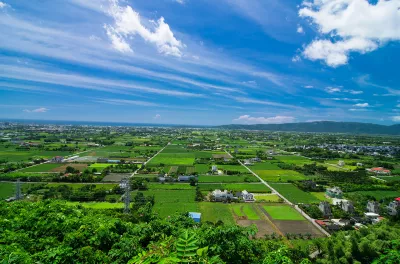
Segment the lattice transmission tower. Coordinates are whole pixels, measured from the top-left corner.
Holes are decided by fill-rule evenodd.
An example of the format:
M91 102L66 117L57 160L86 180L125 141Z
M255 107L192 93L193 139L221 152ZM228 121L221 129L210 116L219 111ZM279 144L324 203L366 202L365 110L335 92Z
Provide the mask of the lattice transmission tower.
M124 213L130 213L130 204L131 200L130 191L130 187L128 178L126 178L121 181L121 187L124 188Z

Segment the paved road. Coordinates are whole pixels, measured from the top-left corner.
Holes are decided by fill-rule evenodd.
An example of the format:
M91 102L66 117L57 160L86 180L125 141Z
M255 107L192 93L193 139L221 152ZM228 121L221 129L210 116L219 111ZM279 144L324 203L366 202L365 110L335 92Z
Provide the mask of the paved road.
M272 187L260 177L249 168L243 164L240 160L237 161L251 173L256 177L266 186L271 189L272 193L274 193L278 195L281 198L288 204L292 206L294 208L300 213L317 228L324 234L329 237L331 235L320 226L310 217L302 210L296 205L295 205L287 199L281 194ZM229 156L233 158L233 157L230 153L225 150L225 151Z
M149 159L142 164L145 165L149 162L160 153L169 145L172 143L168 142L169 143L165 146L159 151ZM130 177L133 177L140 169L140 167L132 173Z

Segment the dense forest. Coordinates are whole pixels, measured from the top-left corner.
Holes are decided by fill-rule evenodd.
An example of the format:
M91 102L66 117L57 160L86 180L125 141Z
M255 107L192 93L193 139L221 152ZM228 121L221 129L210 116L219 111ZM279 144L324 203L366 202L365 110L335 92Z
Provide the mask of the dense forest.
M329 238L320 238L313 241L315 253L311 254L302 248L293 246L284 238L264 239L255 239L256 229L253 225L247 228L220 223L196 223L185 214L177 214L165 219L158 218L152 211L150 203L134 207L131 214L125 214L117 210L95 210L82 207L68 205L64 202L47 200L42 202L30 203L26 202L0 203L0 263L150 263L321 263L400 263L400 227L386 222L358 230L338 232Z

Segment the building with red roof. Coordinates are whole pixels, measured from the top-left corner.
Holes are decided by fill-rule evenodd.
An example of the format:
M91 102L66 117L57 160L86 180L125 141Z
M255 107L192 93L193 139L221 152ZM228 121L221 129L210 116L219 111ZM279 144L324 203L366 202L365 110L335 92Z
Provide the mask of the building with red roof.
M367 171L377 174L386 174L386 175L391 173L391 171L382 167L374 167L376 168L372 168Z

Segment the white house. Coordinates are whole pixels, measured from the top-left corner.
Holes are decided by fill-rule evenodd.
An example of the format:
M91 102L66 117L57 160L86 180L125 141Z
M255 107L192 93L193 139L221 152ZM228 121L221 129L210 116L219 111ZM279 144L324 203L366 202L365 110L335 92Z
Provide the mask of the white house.
M329 203L325 201L321 201L323 202L320 202L319 207L320 211L322 212L324 217L328 217L332 216L332 211Z
M216 165L212 165L212 167L211 171L213 172L217 172L218 170L217 166Z
M244 189L241 193L241 195L244 201L247 202L253 202L255 201L254 196L253 194L248 192L245 190Z
M212 199L217 202L226 201L229 199L233 199L234 197L232 193L230 193L226 190L222 191L218 189L217 189L212 192Z
M342 160L339 160L338 165L338 166L343 167L345 164L346 163Z
M65 159L61 156L57 156L53 157L51 161L57 163L62 163L64 160Z

